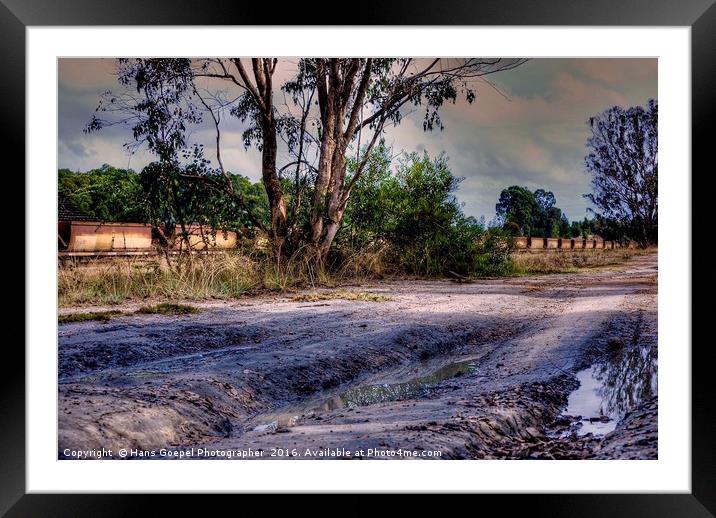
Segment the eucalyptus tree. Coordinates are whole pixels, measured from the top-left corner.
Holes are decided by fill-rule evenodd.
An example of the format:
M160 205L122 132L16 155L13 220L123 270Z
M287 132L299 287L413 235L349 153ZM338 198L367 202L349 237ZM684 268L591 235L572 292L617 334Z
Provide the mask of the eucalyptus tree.
M222 198L228 197L244 214L246 219L255 227L266 230L267 226L252 208L253 204L244 199L244 192L238 188L240 182L224 168L220 152L220 132L219 125L222 114L233 103L224 99L220 92L214 93L212 100L208 100L199 93L196 82L195 61L187 58L121 58L117 60L116 75L120 88L116 91L106 91L101 95L97 108L83 131L90 133L110 126L127 125L131 127L133 140L124 145L131 153L144 144L157 158L157 163L146 167L143 183L148 190L157 192L166 187L169 176L176 188L181 188L189 192L200 192L194 185L179 186L178 182L200 184L216 192ZM217 133L217 153L218 169L213 169L204 164L202 146L190 145L188 135L190 129L204 122L207 115L215 125ZM166 212L164 207L154 207L156 213ZM173 212L187 212L178 206ZM195 167L200 161L203 167Z
M361 176L373 150L390 125L399 125L405 114L404 108L424 108L423 130L444 129L439 110L445 102L454 102L462 95L469 104L476 100L475 81L484 76L517 67L525 61L520 59L441 59L307 58L299 61L297 77L284 85L284 90L295 97L300 93L316 91L318 109L315 139L320 147L311 202L309 240L317 259L322 260L328 252L338 230L355 185ZM346 177L349 151L356 153L356 164L350 177Z
M585 166L592 176L593 192L585 195L595 205L597 214L608 220L617 222L626 229L629 237L643 247L657 242L658 230L658 102L650 99L646 107L639 106L624 108L615 106L588 120L591 135L586 142L589 152L585 158Z
M163 160L174 160L180 147L186 146L187 126L202 123L205 114L213 124L216 134L216 156L222 180L217 182L215 174L209 182L216 188L231 192L230 174L223 167L221 122L226 113L245 123L241 144L245 147L256 146L261 153L261 175L270 206L270 224L265 226L254 216L255 227L266 231L278 254L291 253L305 244L319 263L324 260L339 229L353 190L377 144L390 126L398 125L409 112L424 109L423 130L444 129L439 110L447 102L456 102L460 97L472 104L477 98L476 85L488 75L512 69L524 63L524 59L303 58L295 62L273 58L208 58L204 59L147 59L119 60L119 82L131 93L121 96L105 95L99 111L120 111L131 125L135 144L143 142ZM277 71L282 64L293 68L294 76L277 79ZM93 131L107 124L96 116L87 127ZM279 145L286 151L284 161L279 165ZM238 193L236 202L249 209ZM355 165L348 174L349 157Z

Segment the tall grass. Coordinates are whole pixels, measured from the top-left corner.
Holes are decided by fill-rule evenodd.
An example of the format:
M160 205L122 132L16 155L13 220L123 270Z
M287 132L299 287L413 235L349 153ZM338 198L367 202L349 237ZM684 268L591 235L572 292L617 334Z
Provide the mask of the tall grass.
M173 261L171 269L163 259L114 258L110 259L63 261L58 265L58 294L60 307L87 304L115 304L126 300L151 298L185 300L226 299L267 291L283 291L299 287L336 286L349 280L382 277L386 270L383 257L379 254L359 254L330 268L317 268L304 254L298 253L291 257L278 260L266 253L249 254L239 251L231 251L218 254L189 256L180 262Z
M561 273L571 273L586 269L612 266L622 264L630 258L636 256L654 252L655 249L646 250L638 249L624 248L620 249L589 250L577 251L556 251L532 253L528 252L520 252L512 254L512 270L514 274L519 275Z
M58 294L60 307L90 304L114 304L129 300L154 299L187 300L226 299L269 291L284 291L296 288L334 287L351 283L404 275L405 271L397 264L394 252L388 246L369 251L348 253L329 261L328 267L319 269L301 253L278 261L267 253L247 253L240 251L191 256L170 269L163 260L153 259L118 258L87 261L60 262L58 272ZM617 265L631 257L648 252L636 249L621 249L566 252L559 251L544 253L513 253L504 272L485 271L484 276L540 274L574 272L581 269Z
M228 253L191 258L172 270L159 260L150 261L134 259L95 260L90 262L60 263L58 271L58 297L61 306L89 303L117 303L127 299L163 298L195 299L236 297L256 288L261 279L256 261L244 255Z

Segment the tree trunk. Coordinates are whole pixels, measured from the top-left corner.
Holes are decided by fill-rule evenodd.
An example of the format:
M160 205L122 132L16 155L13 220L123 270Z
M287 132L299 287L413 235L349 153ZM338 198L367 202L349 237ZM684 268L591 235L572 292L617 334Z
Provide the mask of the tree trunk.
M361 59L352 59L342 64L340 59L329 59L316 61L317 89L322 130L321 139L320 156L311 214L311 244L316 260L320 263L324 262L340 226L345 209L345 205L351 186L346 189L346 175L347 169L346 152L349 144L355 135L360 122L360 114L371 75L372 59L367 59L361 68ZM382 123L375 128L374 137L364 153L369 153L382 129Z
M316 259L320 264L324 262L340 226L344 211L343 197L347 165L345 157L347 143L343 137L341 125L336 123L342 118L342 111L338 110L335 114L336 120L333 125L333 136L324 140L326 155L322 154L316 188L314 195L311 224L312 230L311 241Z
M285 200L281 184L276 171L277 145L275 121L271 120L265 122L262 128L263 136L262 161L262 180L267 192L271 214L271 221L269 239L275 252L280 254L287 235L287 214Z
M335 237L340 227L344 211L343 202L344 188L347 166L345 156L347 145L340 130L336 134L336 144L331 167L331 180L325 215L325 222L318 250L320 255L321 262L325 261L327 255Z
M337 222L331 221L326 225L323 237L318 248L319 256L319 261L324 262L326 258L331 246L334 239L337 233L340 228L340 217Z

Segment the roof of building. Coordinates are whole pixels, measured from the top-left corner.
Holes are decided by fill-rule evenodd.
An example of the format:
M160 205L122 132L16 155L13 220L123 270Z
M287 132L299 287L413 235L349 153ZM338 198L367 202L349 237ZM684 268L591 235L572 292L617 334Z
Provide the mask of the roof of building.
M78 209L69 202L66 197L60 194L58 197L58 221L97 221L96 217Z

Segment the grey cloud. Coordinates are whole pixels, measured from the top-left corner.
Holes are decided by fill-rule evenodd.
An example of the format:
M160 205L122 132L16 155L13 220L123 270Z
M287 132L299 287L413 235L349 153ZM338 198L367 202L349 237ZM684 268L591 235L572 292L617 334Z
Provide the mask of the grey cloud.
M584 143L588 135L586 124L587 118L615 104L645 104L649 97L657 98L657 67L654 59L536 59L514 70L490 77L491 84L477 83L478 101L471 106L460 100L441 109L446 130L424 133L419 115L405 116L401 125L388 131L385 139L397 151L426 151L431 155L447 152L454 175L465 177L458 192L467 214L492 219L496 202L501 190L510 185L523 185L531 189L544 188L554 191L559 206L573 219L584 218L588 204L582 195L589 191L590 179L583 167ZM132 139L129 127L112 127L87 136L81 131L95 109L100 93L116 86L112 60L68 60L59 64L59 166L82 170L108 163L140 169L153 158L145 150L129 156L122 145ZM222 155L228 169L259 180L260 156L255 149L245 150L240 138L245 126L236 119L226 117L222 128L223 140ZM214 160L213 129L208 123L192 130L191 140L204 144L207 157ZM282 76L290 77L293 59L280 67Z
M76 155L80 157L90 157L95 155L95 151L86 147L82 142L70 142L66 144L69 150Z

